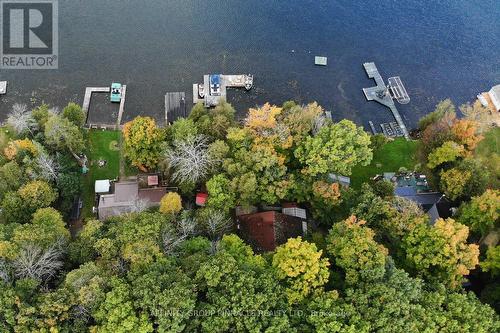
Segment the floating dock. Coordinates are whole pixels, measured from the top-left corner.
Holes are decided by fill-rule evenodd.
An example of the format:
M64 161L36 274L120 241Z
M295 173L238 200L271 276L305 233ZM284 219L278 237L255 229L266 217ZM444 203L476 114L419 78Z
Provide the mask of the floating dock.
M2 95L6 94L7 90L7 81L0 81L0 95Z
M402 104L409 102L409 98L403 85L398 77L391 78L390 86L386 86L374 62L369 62L363 64L365 70L369 78L375 79L376 87L364 88L363 89L365 96L368 101L375 101L389 108L391 111L403 135L407 140L410 139L408 131L394 103L393 98L395 98ZM390 93L394 94L394 89L398 93L393 97Z
M182 117L184 118L188 117L186 107L185 92L167 92L165 96L165 125L167 125Z
M227 100L227 88L244 88L249 91L253 86L253 75L246 75L242 74L238 75L229 75L217 74L215 75L204 75L203 84L193 84L193 103L204 102L206 107L212 107L218 105L221 99ZM214 76L218 76L220 86L215 89L212 89L213 85L210 78Z
M315 65L322 66L326 66L327 64L327 57L321 56L315 56Z

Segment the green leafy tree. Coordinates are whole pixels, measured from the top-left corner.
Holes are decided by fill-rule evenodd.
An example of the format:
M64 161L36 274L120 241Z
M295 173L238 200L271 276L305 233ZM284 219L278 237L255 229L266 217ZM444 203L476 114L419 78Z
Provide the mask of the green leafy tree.
M16 161L10 161L0 167L0 199L9 191L16 191L25 181L25 176L21 167Z
M34 211L39 208L47 207L55 201L57 197L57 193L47 182L39 180L35 180L24 185L18 190L18 195L22 200L25 207L30 211Z
M384 276L386 263L388 252L385 247L377 243L374 239L375 232L371 229L363 225L367 222L359 220L352 216L346 220L335 224L330 231L327 240L327 252L332 263L339 268L345 273L345 282L349 285L355 285L363 281L376 281L380 279Z
M45 125L50 115L49 107L47 104L43 104L33 109L31 112L33 119L36 121L38 129L43 132L45 128Z
M195 138L198 134L198 130L193 120L183 118L179 118L168 128L168 132L167 136L171 142L188 140L190 138Z
M495 276L500 275L500 246L497 246L493 247L489 247L486 253L486 258L481 264L482 269L487 272L491 272L492 276Z
M104 301L93 314L93 316L97 323L96 328L98 332L108 333L123 332L146 333L153 332L153 325L149 320L147 314L135 307L132 297L130 286L124 281L118 278L111 278L111 290L107 292Z
M231 181L222 174L218 174L210 179L206 184L208 195L207 206L227 212L228 212L235 207L236 195L231 191L230 182Z
M54 146L56 149L61 150L67 149L77 161L81 161L77 153L80 153L84 149L85 145L83 135L78 126L73 123L68 119L57 115L50 115L45 125L45 136L47 144Z
M235 115L235 111L232 105L223 100L213 109L206 109L202 103L199 103L194 106L190 114L189 119L193 120L198 130L198 132L214 139L224 139L229 128L236 126Z
M330 291L314 296L307 305L307 315L306 320L311 328L311 332L324 333L368 333L370 326L368 321L361 318L361 314L358 313L356 309L352 304L348 304L339 296L337 291Z
M199 291L204 296L197 307L198 311L211 314L210 316L193 318L191 331L212 332L224 332L228 331L243 332L253 331L290 332L291 326L286 311L287 305L282 288L275 277L271 269L260 256L255 256L249 246L244 244L237 236L231 235L223 238L220 244L219 251L202 264L196 275L196 279Z
M478 263L479 249L477 245L467 243L467 239L469 231L468 227L456 222L452 219L438 219L432 227L425 224L418 225L403 239L403 246L406 252L406 259L410 267L417 275L422 277L431 282L442 283L452 288L459 287L470 270L475 268Z
M302 240L300 237L290 239L283 245L278 247L273 257L272 265L275 269L278 279L283 281L287 287L286 292L290 305L301 301L306 297L310 295L316 290L324 285L328 280L329 274L328 269L329 263L326 258L321 258L322 254L321 250L317 250L316 245Z
M467 199L473 196L477 196L481 194L485 191L488 180L488 171L475 160L471 159L464 159L458 166L448 170L441 172L440 177L441 177L440 184L441 189L447 196L453 200L462 199Z
M480 196L473 197L471 201L463 204L460 208L458 221L463 224L469 226L474 232L479 232L483 235L485 235L492 230L499 227L500 222L499 218L500 210L500 190L492 190L488 189Z
M139 307L147 312L148 316L158 332L184 332L191 319L190 315L195 309L197 298L196 288L192 280L184 273L170 263L165 259L146 266L144 270L130 272L128 278L131 282L131 291L134 301L134 306Z
M353 167L358 164L364 165L368 165L372 158L372 152L370 148L370 137L361 127L357 127L354 123L348 120L343 120L338 123L328 126L322 127L316 136L312 137L306 137L302 144L295 151L295 157L299 160L303 167L302 172L313 177L322 174L335 173L343 175L350 175Z
M450 99L446 99L438 103L434 111L423 117L419 121L419 129L423 131L430 125L436 123L440 120L447 114L455 114L456 107L455 106Z
M84 118L86 117L85 113L80 105L74 103L70 103L63 109L62 116L67 119L72 123L77 126L80 127L84 125L86 119Z
M33 219L31 223L21 225L15 229L12 240L16 245L21 247L24 245L35 245L43 249L46 249L61 240L68 242L70 238L70 235L60 213L53 208L39 208L33 215Z
M444 163L453 162L458 158L464 155L465 150L464 147L452 141L447 141L441 146L437 148L429 154L427 166L431 169L433 169L438 166Z

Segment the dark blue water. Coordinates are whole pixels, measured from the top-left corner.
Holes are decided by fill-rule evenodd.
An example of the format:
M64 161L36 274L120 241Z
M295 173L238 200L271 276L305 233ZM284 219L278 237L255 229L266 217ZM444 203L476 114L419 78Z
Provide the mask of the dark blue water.
M374 60L384 78L400 75L411 97L410 104L398 107L410 127L440 100L450 96L458 105L473 99L478 92L489 90L492 85L500 83L500 0L468 1L464 0L298 1L225 1L105 0L59 0L59 70L31 71L1 71L0 79L9 81L9 94L0 98L0 113L3 117L15 102L34 104L44 101L61 107L70 101L82 102L85 86L106 86L114 80L128 85L125 121L141 113L163 119L163 97L166 91L184 91L191 99L193 83L201 81L204 74L221 72L229 74L252 73L255 78L255 87L250 93L236 92L230 94L230 100L242 115L248 107L267 102L278 103L291 99L304 103L315 100L331 111L335 119L348 118L366 126L369 119L377 123L391 119L390 111L374 102L366 102L360 89L374 85L364 72L361 63ZM101 112L104 120L110 110L104 97L92 105L93 112ZM313 66L314 55L328 55L328 67Z

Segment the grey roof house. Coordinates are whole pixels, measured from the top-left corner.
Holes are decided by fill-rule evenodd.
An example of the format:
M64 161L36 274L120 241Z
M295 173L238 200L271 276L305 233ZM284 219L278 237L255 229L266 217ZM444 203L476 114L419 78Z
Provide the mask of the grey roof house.
M139 183L136 181L127 181L125 182L118 182L113 184L114 189L113 193L103 194L99 194L97 211L99 220L105 220L110 217L131 212L140 208L147 208L159 205L161 199L166 193L166 187L139 188Z

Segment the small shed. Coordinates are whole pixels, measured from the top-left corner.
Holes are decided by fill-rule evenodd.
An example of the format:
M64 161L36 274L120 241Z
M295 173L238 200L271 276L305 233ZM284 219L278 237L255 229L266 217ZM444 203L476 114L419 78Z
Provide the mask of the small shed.
M158 175L148 175L147 178L148 186L158 186L159 184L159 179Z
M206 202L208 198L208 194L203 192L200 192L196 194L196 205L201 206L205 206Z
M108 179L104 180L96 180L95 183L95 193L108 193L110 190L110 180Z

